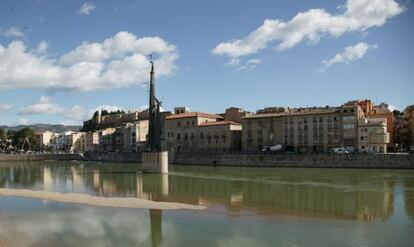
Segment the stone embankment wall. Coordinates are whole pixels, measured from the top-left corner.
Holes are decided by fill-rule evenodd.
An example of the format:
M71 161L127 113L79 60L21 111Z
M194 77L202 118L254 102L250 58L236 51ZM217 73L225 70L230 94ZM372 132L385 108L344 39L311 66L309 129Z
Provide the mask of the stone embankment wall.
M94 152L86 152L84 155L88 160L93 161L115 162L136 162L141 163L142 157L141 153L118 153L110 152L112 153Z
M220 166L243 166L266 167L308 167L331 168L375 168L398 169L414 169L414 155L384 154L311 154L201 154L180 154L175 156L172 163L182 165L197 165Z
M79 154L0 154L0 162L11 161L43 161L47 160L64 161L78 160L82 161L83 160L87 160L86 158Z

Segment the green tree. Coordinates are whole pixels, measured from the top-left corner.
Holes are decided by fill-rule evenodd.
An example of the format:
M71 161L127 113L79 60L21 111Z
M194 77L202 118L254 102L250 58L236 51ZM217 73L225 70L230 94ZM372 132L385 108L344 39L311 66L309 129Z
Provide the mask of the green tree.
M4 140L7 139L7 134L5 130L1 128L0 129L0 140Z
M8 134L8 138L12 140L12 144L20 150L24 150L26 151L30 149L31 150L39 150L40 148L40 144L33 130L33 129L25 127L17 131L9 131Z

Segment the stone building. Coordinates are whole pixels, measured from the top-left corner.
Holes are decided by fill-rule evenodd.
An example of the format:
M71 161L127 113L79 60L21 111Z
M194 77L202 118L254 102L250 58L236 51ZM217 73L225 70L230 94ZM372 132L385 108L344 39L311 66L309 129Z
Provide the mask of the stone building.
M111 135L117 130L114 128L109 128L102 130L98 131L98 142L97 149L94 151L103 152L113 152L112 141L113 136Z
M388 144L388 149L393 149L394 147L394 115L392 111L390 111L388 104L384 103L378 104L380 105L375 105L371 100L367 99L364 100L359 100L349 101L345 104L348 105L356 105L360 106L364 114L365 118L373 119L376 118L381 119L386 118L386 122L387 132L388 132L390 136L390 140Z
M369 119L364 118L359 120L358 125L358 151L365 153L387 153L387 146L390 140L390 136L387 130L387 118L377 118Z
M293 108L273 107L258 111L260 113L242 118L242 146L244 151L253 152L260 151L265 146L280 144L284 144L291 149L300 152L327 152L336 147L344 147L352 151L358 147L357 130L357 121L364 116L361 109L358 105L343 105L339 107L331 107Z
M404 134L406 137L406 144L405 146L412 152L414 152L414 105L413 105L406 107L406 109L404 111Z
M216 114L212 114L197 112L184 112L184 113L167 116L164 121L164 136L167 150L174 153L181 152L223 152L240 150L241 129L241 125L235 122L224 120L224 117Z
M90 131L91 132L87 132L85 136L85 149L84 147L85 152L92 151L96 151L99 143L99 136L98 132L94 132Z
M122 134L122 151L125 152L133 152L142 151L145 146L146 141L148 132L148 120L144 120L136 122L126 124L121 128Z
M234 122L239 123L243 122L242 121L242 118L253 114L253 113L245 111L243 109L235 107L230 107L225 110L225 113L221 114L220 115L224 117L225 120Z
M94 115L90 120L84 121L82 131L94 131L103 129L108 128L114 128L122 126L122 124L135 122L141 120L148 120L148 111L146 110L144 111L134 111L122 112L124 111L111 112L103 114L102 112L97 111Z

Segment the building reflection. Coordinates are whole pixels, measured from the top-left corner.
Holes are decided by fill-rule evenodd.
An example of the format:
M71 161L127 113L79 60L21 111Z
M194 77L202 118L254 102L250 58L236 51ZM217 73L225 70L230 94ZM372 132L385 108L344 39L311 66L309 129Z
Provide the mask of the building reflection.
M411 177L411 179L406 179L404 182L404 194L405 208L407 215L408 215L414 219L414 181Z
M113 197L136 197L149 200L186 203L195 205L216 206L223 208L232 215L236 216L248 211L263 215L279 215L299 217L337 218L368 222L378 219L385 220L393 214L394 194L395 183L387 177L376 183L373 189L367 188L366 176L361 175L353 176L338 176L334 178L305 177L304 182L286 179L279 181L210 178L201 176L192 176L168 174L139 174L134 165L82 165L13 165L0 167L0 187L21 187L36 188L41 185L45 190L57 190L67 192L88 193L100 196ZM407 213L414 217L414 181L408 180L404 182L405 189L405 205ZM305 179L312 180L306 183Z

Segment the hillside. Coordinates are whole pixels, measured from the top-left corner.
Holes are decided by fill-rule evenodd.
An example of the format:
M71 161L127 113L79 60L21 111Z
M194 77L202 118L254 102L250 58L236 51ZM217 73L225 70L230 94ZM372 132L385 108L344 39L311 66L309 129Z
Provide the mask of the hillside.
M33 124L31 125L27 125L7 126L0 126L0 128L7 130L18 130L26 127L31 128L35 131L46 130L48 130L52 132L56 132L58 133L68 131L79 131L80 127L81 126L69 126L58 124Z

